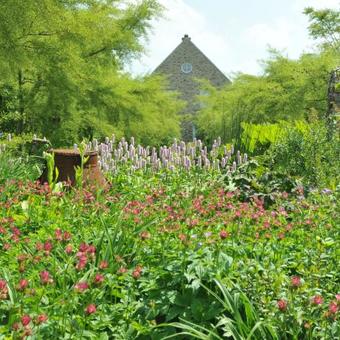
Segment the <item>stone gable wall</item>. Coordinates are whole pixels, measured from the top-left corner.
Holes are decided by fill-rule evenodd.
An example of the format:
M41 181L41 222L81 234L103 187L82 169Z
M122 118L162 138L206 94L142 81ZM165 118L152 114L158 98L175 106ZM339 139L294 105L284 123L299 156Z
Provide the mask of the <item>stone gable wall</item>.
M195 79L204 79L210 81L211 84L217 87L221 87L225 84L230 82L228 78L191 42L191 40L188 36L184 36L180 45L155 69L154 73L159 73L167 76L169 83L169 90L177 91L180 95L180 98L186 101L187 105L182 114L195 114L199 108L196 97L200 93L199 85ZM184 139L188 140L192 139L188 136L192 136L192 123L189 121L183 125L183 135ZM183 73L181 67L183 63L188 63L192 64L192 72L188 73Z

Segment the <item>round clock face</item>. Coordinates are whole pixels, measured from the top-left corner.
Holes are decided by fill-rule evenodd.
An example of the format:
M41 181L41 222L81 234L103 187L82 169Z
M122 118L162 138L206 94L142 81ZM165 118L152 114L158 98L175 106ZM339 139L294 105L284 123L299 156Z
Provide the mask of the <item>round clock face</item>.
M181 66L181 70L182 72L187 74L191 72L192 72L192 64L188 63L183 63Z

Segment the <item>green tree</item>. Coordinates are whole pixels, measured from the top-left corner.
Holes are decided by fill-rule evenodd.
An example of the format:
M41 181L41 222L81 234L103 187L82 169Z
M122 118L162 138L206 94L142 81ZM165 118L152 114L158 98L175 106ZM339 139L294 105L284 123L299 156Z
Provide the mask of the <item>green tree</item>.
M333 49L339 53L340 51L340 10L322 9L324 10L316 10L311 7L309 7L304 10L304 14L308 16L310 23L309 28L308 26L310 36L315 39L319 39L323 42L324 46L329 47Z
M340 63L340 55L336 50L336 42L338 38L335 33L339 31L339 25L337 26L336 12L327 10L321 13L326 13L326 19L322 22L324 29L320 27L318 32L312 22L310 29L312 37L322 37L329 40L329 44L323 44L322 48L315 52L302 54L298 60L291 60L275 50L270 50L271 57L263 62L263 73L259 76L243 74L237 74L233 80L233 83L220 90L214 90L208 84L203 85L210 95L198 98L203 104L197 118L197 123L200 136L208 140L221 136L227 142L233 141L240 145L241 141L242 122L258 124L279 122L283 120L291 121L304 119L308 120L314 117L323 118L327 109L327 89L331 70L335 68ZM310 9L305 12L315 16L316 12ZM330 27L327 32L326 28L326 21Z
M156 0L142 0L127 4L123 1L105 0L25 0L5 0L0 2L0 67L2 74L0 81L0 128L8 127L10 121L11 129L18 133L33 132L45 135L57 144L69 144L81 137L101 136L113 132L124 134L138 132L140 138L146 138L146 127L150 127L150 120L155 121L170 120L168 135L176 135L178 130L175 115L177 107L173 96L163 93L161 79L133 79L123 72L124 65L143 51L141 40L146 34L152 18L160 14L161 8ZM157 134L162 138L166 135L166 125L160 129L152 128L152 133ZM138 120L145 128L135 127Z

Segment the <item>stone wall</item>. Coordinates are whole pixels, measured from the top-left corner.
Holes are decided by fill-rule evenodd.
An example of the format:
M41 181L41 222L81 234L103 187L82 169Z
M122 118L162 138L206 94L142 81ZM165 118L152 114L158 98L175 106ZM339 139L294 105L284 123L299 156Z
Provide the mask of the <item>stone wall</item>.
M191 38L186 35L182 38L182 43L155 69L154 73L160 73L167 76L169 83L169 90L173 90L179 92L180 98L186 101L187 105L185 109L182 113L185 114L194 115L200 107L197 101L196 96L200 94L199 85L196 80L199 79L203 79L208 80L213 86L220 87L231 81L191 42ZM182 137L187 141L192 139L192 122L189 121L185 122L182 127ZM184 73L181 68L184 63L190 63L192 66L192 72Z

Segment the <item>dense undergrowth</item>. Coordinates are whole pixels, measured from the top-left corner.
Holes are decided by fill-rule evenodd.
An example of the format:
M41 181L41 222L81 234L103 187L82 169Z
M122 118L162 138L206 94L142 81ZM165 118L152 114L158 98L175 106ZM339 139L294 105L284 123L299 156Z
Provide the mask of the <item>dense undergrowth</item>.
M339 221L336 201L340 192L313 188L306 190L293 181L286 182L279 178L268 183L268 192L263 194L264 179L255 181L253 160L238 168L235 173L226 175L215 171L161 171L153 174L140 171L130 174L122 172L111 179L112 187L102 192L64 187L52 191L47 184L42 186L26 179L33 175L30 168L18 160L21 180L8 180L0 183L0 334L5 338L60 339L163 339L170 336L179 339L197 338L202 339L334 339L338 336L339 282L338 264L339 252Z

